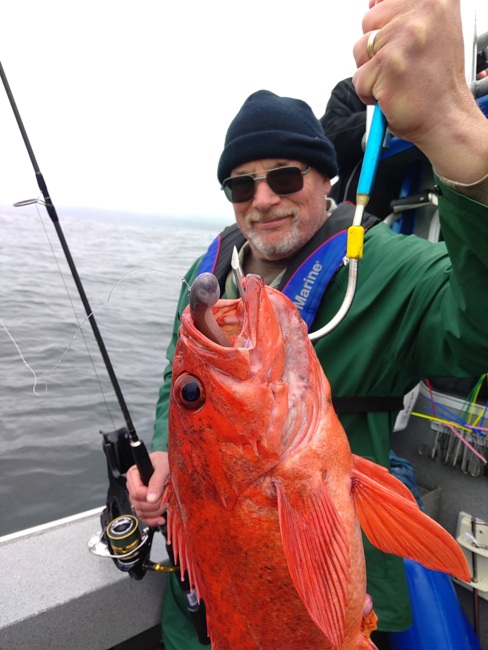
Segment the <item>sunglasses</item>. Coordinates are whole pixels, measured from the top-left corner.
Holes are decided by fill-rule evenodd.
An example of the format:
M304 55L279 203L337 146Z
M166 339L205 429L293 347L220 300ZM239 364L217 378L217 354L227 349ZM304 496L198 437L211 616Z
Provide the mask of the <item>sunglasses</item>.
M264 176L255 176L251 174L246 174L238 176L230 177L224 180L221 188L224 192L228 200L234 204L246 202L252 200L255 194L257 181L266 180L269 187L274 193L280 196L286 196L300 191L303 187L304 182L303 177L310 171L311 167L309 166L303 171L299 168L295 166L288 166L269 170Z

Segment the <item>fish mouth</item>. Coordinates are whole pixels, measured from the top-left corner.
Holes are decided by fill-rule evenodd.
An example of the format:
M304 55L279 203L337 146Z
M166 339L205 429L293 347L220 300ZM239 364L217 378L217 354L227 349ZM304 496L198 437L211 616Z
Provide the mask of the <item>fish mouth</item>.
M205 273L196 277L190 289L189 307L181 315L180 341L182 339L180 362L187 369L191 367L194 374L201 373L208 386L220 386L229 398L229 404L238 405L243 412L252 413L259 412L259 420L267 423L264 433L247 431L244 437L253 450L262 454L266 448L272 456L271 465L292 445L304 445L315 427L320 408L316 387L320 382L319 365L309 342L306 325L293 303L279 291L266 286L261 276L249 274L242 278L241 299L219 299L220 291L218 280L213 274ZM249 382L245 388L243 382Z
M287 382L291 374L293 383L296 374L307 378L309 371L308 355L303 354L303 337L307 337L306 326L298 311L284 294L266 286L260 275L248 274L239 280L241 299L219 299L220 289L217 278L212 273L203 273L196 277L190 289L189 307L181 316L180 338L185 339L185 344L199 364L205 362L210 367L221 370L239 380L245 380L252 376L262 376L264 382Z

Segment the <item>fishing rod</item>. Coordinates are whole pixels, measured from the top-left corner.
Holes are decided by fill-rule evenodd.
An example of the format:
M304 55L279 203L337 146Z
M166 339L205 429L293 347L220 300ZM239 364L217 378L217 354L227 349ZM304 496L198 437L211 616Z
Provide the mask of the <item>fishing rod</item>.
M39 167L1 62L0 63L0 75L34 170L38 185L44 199L43 203L54 226L95 338L127 427L109 434L103 434L103 448L106 456L109 476L109 489L106 507L101 516L103 530L101 536L112 551L111 556L118 568L129 573L131 577L138 579L143 577L147 569L153 567L148 558L154 530L146 528L141 533L138 520L133 516L127 492L124 474L132 464L136 464L142 480L147 485L154 470L145 444L137 435L136 431L108 353L65 237L45 181ZM20 201L16 206L30 204L32 201ZM141 553L144 546L145 552Z
M101 535L96 535L89 543L90 550L96 554L112 558L118 568L129 573L134 579L142 579L147 569L161 572L180 571L175 565L171 550L167 544L167 549L171 564L155 563L148 560L154 529L146 529L141 533L138 520L132 513L125 480L122 476L131 465L131 456L137 467L143 483L147 486L154 471L146 446L138 437L109 356L65 237L55 208L48 191L47 185L39 167L1 62L0 63L0 75L34 170L39 188L43 196L46 209L55 228L72 275L101 354L127 427L109 434L104 434L104 451L106 456L109 476L109 497L112 496L111 503L107 505L101 517L103 530ZM200 605L185 573L179 583L186 597L188 609L202 644L209 644L206 627L205 606ZM130 447L130 455L127 449L127 435ZM165 537L166 530L159 528Z
M47 212L55 228L73 278L95 338L126 424L132 452L136 464L141 475L142 480L147 484L153 472L153 468L145 444L138 438L127 406L92 309L90 305L62 229L56 210L49 194L47 186L38 164L2 65L0 61L0 75L16 120L33 167L39 188L43 196Z
M108 434L103 434L103 446L107 461L109 480L109 491L108 502L101 516L102 533L94 536L89 542L89 549L95 554L113 559L117 567L137 580L143 577L148 569L165 573L175 571L180 572L174 561L171 546L166 545L171 564L149 561L149 556L154 530L147 527L141 532L138 519L133 515L124 475L134 461L144 484L148 485L154 469L145 444L137 435L117 378L66 240L55 208L48 191L47 186L36 159L2 65L0 61L0 75L34 170L39 188L43 196L46 209L54 225L110 379L127 427ZM179 582L186 599L186 605L197 632L200 642L205 645L209 644L206 626L206 616L204 604L200 604L186 572ZM166 537L165 527L159 527L160 532ZM127 439L130 447L128 451Z

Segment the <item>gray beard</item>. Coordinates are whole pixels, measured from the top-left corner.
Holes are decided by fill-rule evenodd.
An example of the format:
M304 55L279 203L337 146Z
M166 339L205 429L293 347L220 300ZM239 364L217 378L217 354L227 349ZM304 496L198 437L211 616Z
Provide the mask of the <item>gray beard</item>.
M297 247L298 235L299 234L298 227L296 220L298 216L296 213L292 223L292 227L290 232L282 237L280 241L269 245L266 241L266 237L256 231L252 231L248 222L249 231L246 236L251 246L265 258L272 257L277 255L285 257L293 253ZM272 216L279 216L279 213L276 213Z
M255 249L265 258L278 255L285 256L292 254L297 246L297 240L294 232L295 228L286 235L278 242L271 244L266 243L260 235L254 232L247 237L252 247Z

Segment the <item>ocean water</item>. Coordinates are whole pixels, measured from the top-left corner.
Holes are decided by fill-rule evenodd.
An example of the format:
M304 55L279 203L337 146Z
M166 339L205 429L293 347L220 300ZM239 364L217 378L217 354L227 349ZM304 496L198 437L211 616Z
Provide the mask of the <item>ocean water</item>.
M0 212L0 536L105 504L108 480L100 433L125 425L97 345L80 300L53 224L42 207L32 206L21 210L5 209ZM109 355L137 433L149 445L151 439L155 405L165 363L165 355L183 275L197 256L201 254L226 222L205 223L203 219L185 220L89 212L65 215L59 210L59 220Z

